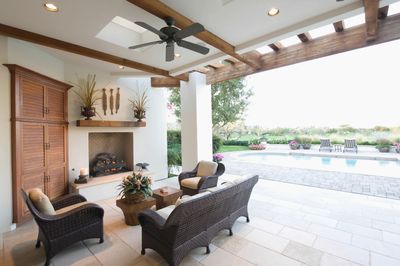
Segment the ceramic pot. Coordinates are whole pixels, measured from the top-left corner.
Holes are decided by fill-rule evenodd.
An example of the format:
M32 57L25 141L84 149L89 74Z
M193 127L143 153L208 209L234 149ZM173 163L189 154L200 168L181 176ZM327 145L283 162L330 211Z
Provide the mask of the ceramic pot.
M92 117L96 115L96 112L95 107L85 107L81 106L81 115L86 117L85 120L91 120L91 116Z

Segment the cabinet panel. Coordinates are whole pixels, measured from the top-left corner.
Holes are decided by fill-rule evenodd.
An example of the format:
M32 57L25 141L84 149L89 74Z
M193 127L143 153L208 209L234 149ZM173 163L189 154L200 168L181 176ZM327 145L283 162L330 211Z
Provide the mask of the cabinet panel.
M66 120L66 103L65 105L66 99L66 91L55 88L47 87L47 99L48 105L47 120L52 121L61 121Z
M20 118L36 119L41 120L45 120L45 114L44 110L45 104L45 86L41 85L41 84L34 81L29 80L23 77L21 77L19 82L20 86L20 92L19 94L20 100L17 107L20 110L17 113Z
M46 164L45 147L45 135L46 127L44 124L28 123L20 123L20 137L21 135L20 144L20 155L21 175L27 175L33 172L43 172L45 168Z
M21 185L24 190L27 191L34 188L39 188L43 190L41 191L45 191L45 174L42 170L42 172L29 172L29 174L23 175L21 177L22 184ZM22 216L21 218L25 220L30 217L30 214L28 209L25 203L21 200L21 204L20 208L22 211Z
M65 125L49 124L47 127L47 139L48 143L47 156L47 163L50 167L55 166L65 165L66 161L66 139L67 129Z
M51 200L66 194L67 190L67 184L66 167L62 166L58 167L53 167L49 168L47 173L49 178L47 182L46 183L46 193Z

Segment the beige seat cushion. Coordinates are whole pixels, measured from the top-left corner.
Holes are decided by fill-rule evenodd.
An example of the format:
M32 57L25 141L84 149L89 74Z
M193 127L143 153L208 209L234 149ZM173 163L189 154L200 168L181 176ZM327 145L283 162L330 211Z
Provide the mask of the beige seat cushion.
M56 214L58 215L69 211L79 207L87 204L91 202L84 201L86 202L83 202L75 204L62 208L58 210L56 210Z
M51 215L55 215L56 213L53 206L50 201L48 197L44 194L40 188L35 188L29 191L29 197L32 202L38 211L44 214Z
M199 198L200 198L209 194L211 194L212 193L208 191L204 191L206 192L199 193L195 195L191 196L186 195L181 198L180 198L176 201L175 206L178 206L183 203L186 202Z
M169 216L175 208L175 205L171 205L166 207L165 207L156 211L159 215L165 219L168 219Z
M191 178L187 178L182 180L181 182L181 186L192 189L196 189L198 188L198 184L201 178L202 177L193 177Z
M216 173L218 165L217 163L209 161L200 161L199 164L197 172L197 176L201 177L205 177L214 175Z
M206 191L213 192L215 192L223 189L232 185L232 183L230 182L226 182L218 186L206 189Z

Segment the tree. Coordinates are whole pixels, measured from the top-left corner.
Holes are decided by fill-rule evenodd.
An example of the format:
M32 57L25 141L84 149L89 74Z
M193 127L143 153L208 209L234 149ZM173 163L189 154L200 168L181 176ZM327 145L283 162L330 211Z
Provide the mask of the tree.
M212 114L213 128L214 130L219 129L230 123L233 123L241 119L249 103L249 98L253 95L252 88L247 88L244 82L244 78L236 78L238 79L229 80L214 84L211 86L212 102ZM181 111L180 94L178 89L172 89L169 100L175 109L174 111L176 116L180 121Z

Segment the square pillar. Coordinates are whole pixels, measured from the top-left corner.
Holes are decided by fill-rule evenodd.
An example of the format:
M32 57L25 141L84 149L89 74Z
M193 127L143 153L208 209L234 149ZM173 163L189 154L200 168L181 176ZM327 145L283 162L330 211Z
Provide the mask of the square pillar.
M185 82L181 81L180 87L181 103L181 123L182 145L182 165L183 171L192 170L200 160L212 160L212 120L211 97L211 85L206 85L206 75L194 72L189 74L189 81Z

